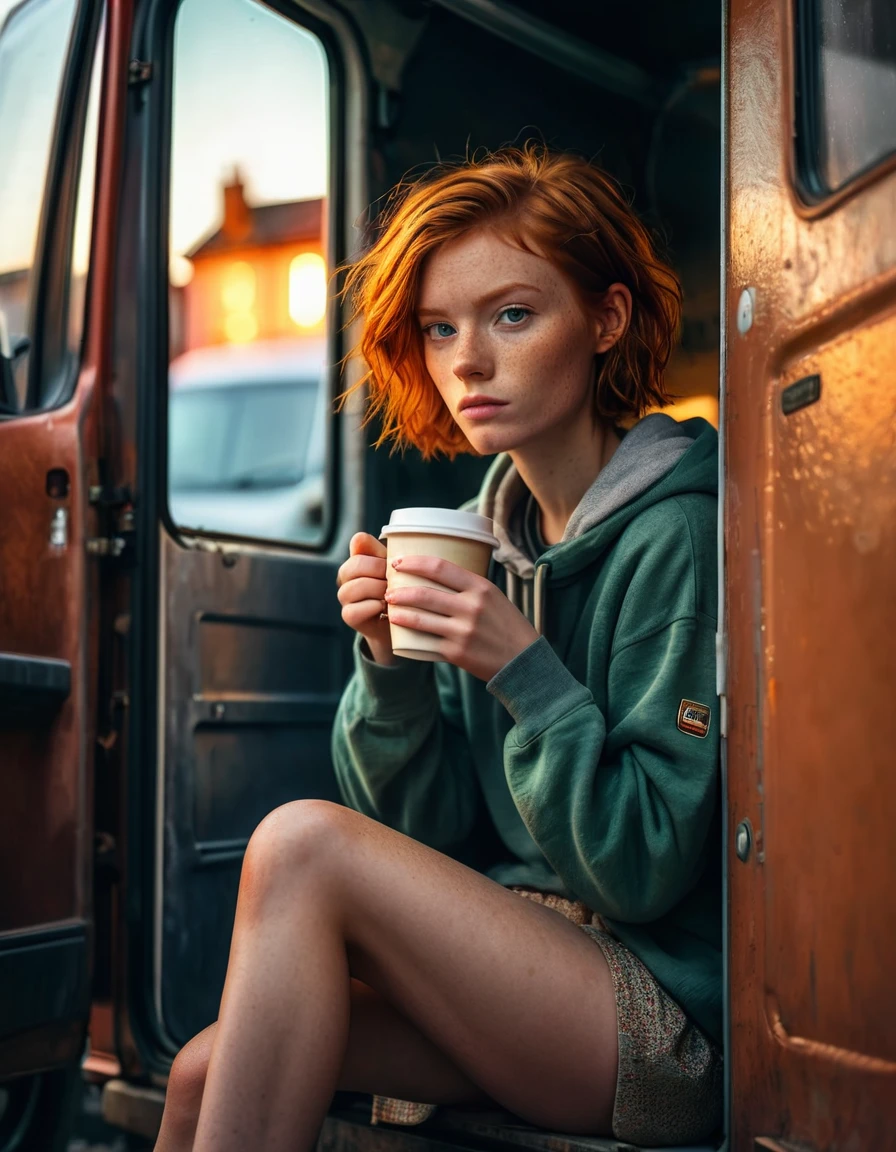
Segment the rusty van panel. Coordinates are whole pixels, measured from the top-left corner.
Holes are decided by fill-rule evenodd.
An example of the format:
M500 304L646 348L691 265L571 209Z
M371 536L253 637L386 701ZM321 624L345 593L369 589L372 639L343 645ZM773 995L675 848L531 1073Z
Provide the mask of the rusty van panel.
M89 287L85 310L86 339L72 398L59 408L0 420L0 491L4 495L0 527L0 646L6 673L31 669L38 684L48 671L66 670L65 691L35 692L26 675L11 696L7 674L0 699L0 866L4 879L0 892L0 951L8 1011L0 1022L0 1076L27 1073L80 1059L90 995L93 904L93 772L97 731L102 573L87 549L103 528L89 491L99 482L99 462L109 449L103 421L109 378L108 325L112 296L112 253L116 224L122 119L131 13L130 0L113 0L106 8L102 88ZM49 227L42 230L36 261L48 316L67 271L63 250L70 237ZM56 142L67 176L75 169L75 140L61 134ZM66 192L51 181L48 219ZM86 83L90 73L74 71L78 84ZM43 333L39 328L31 333L39 349ZM34 311L37 324L45 313L41 306ZM59 116L58 131L71 121Z
M890 960L896 932L896 903L887 895L893 872L893 806L890 779L896 754L896 708L884 706L884 693L896 686L896 390L888 386L896 343L896 314L859 326L784 367L772 406L772 541L767 564L765 677L768 741L765 749L766 973L777 973L769 985L769 1014L792 1036L896 1062L896 1008ZM807 405L786 415L782 405L801 401ZM863 418L854 418L858 401Z
M885 167L829 203L807 208L793 190L793 84L790 6L778 0L732 0L728 33L728 219L726 384L729 840L732 1133L734 1149L752 1148L754 1137L768 1137L823 1150L888 1147L896 1118L896 1006L890 985L896 932L892 909L896 805L893 637L896 633L896 466L893 459L896 418L896 175ZM745 863L735 856L736 829L748 819L754 837Z
M71 691L55 715L21 728L4 728L0 736L4 802L0 806L0 872L7 879L0 887L0 932L85 916L87 882L80 843L89 800L85 793L85 733L90 715L86 611L89 579L83 541L88 532L84 493L85 465L82 444L83 425L89 424L94 392L92 376L81 381L74 400L63 411L0 423L0 487L4 494L3 528L0 537L0 650L10 654L67 661L71 666ZM66 498L57 500L47 495L47 473L63 468L71 480ZM65 543L51 543L51 526L60 511L66 522Z

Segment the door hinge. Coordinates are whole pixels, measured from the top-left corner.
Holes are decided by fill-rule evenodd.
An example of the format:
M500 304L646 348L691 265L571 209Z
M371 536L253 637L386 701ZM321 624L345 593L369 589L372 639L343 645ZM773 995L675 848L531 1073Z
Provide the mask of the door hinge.
M98 509L101 531L96 537L88 538L85 544L87 553L92 556L118 560L133 553L134 527L133 495L127 486L114 487L95 484L89 488L88 495L89 503Z
M117 536L88 538L86 542L86 549L89 555L104 558L120 558L127 549L128 541L124 535L115 535Z
M127 486L109 487L101 485L92 485L88 491L88 498L91 505L112 509L124 507L134 504L131 491Z
M128 83L129 87L136 87L144 85L151 81L153 73L153 66L151 62L133 59L129 61L128 70Z
M722 737L727 737L727 677L728 655L728 633L716 632L716 693L719 698L720 722L720 732Z

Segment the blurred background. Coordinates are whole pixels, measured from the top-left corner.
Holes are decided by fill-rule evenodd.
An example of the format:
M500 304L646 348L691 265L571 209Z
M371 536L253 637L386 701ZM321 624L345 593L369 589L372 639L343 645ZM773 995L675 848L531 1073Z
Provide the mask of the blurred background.
M183 527L301 543L317 536L323 495L325 319L329 270L326 265L328 134L328 67L320 40L275 13L247 0L186 0L177 16L169 221L169 508L173 522ZM41 0L40 11L26 20L41 20L42 36L25 35L26 17L16 13L7 31L0 87L16 91L23 114L3 127L11 161L0 173L0 211L8 225L0 237L0 310L11 333L26 333L42 197L58 89L47 77L59 77L75 5L73 0ZM89 251L100 72L97 67L88 114L87 141L78 195L70 310L75 330L81 316ZM17 5L0 0L0 22ZM23 356L18 368L24 391L28 357Z

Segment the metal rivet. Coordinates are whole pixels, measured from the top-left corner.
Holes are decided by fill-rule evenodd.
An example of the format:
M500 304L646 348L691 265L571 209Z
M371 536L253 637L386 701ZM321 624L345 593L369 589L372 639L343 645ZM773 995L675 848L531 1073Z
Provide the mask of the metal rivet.
M741 335L745 335L751 328L753 324L756 296L755 288L749 287L743 290L738 303L737 314L737 328Z
M753 837L751 825L749 819L745 819L737 827L735 835L735 849L737 856L742 862L746 862L749 857L751 850Z
M226 709L224 703L219 702L214 705L213 714L215 719L223 719L226 713Z

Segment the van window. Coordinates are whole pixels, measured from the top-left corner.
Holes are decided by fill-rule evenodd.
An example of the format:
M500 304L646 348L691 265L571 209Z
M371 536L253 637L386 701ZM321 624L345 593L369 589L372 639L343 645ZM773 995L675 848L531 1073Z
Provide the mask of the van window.
M327 60L317 37L253 0L184 0L178 11L175 33L170 222L168 482L170 516L178 528L297 544L313 544L322 537L329 389L327 341L328 280L331 262L327 240L328 152Z
M834 192L896 150L896 27L896 8L891 0L801 0L798 105L801 181L815 198Z
M70 288L68 307L67 349L73 357L80 359L85 327L86 292L91 248L95 189L102 71L102 58L105 30L105 17L104 13L95 50L86 118L84 140L76 202L69 280Z
M36 406L37 398L28 396L28 350L36 335L31 330L35 288L38 240L61 85L76 5L75 0L31 0L8 15L0 39L0 122L3 126L3 146L0 164L0 352L10 365L4 396L0 396L0 413L8 415Z

